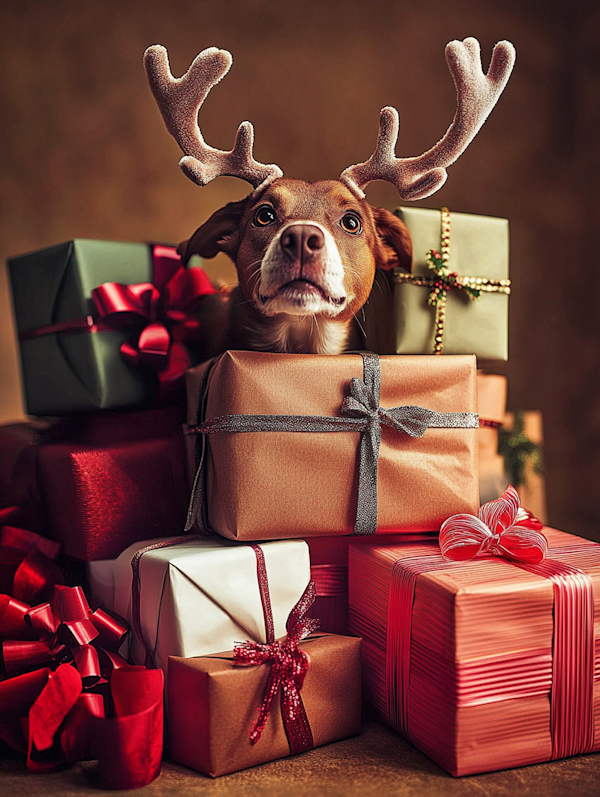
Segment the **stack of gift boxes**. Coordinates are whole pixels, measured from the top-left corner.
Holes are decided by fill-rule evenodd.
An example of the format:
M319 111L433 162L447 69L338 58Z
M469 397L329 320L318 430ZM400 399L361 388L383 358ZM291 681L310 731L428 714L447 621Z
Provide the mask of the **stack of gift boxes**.
M210 776L226 774L359 733L364 705L455 776L544 761L600 748L600 688L593 608L600 595L600 546L549 528L539 543L540 522L520 509L514 490L498 498L506 483L497 434L506 412L506 379L477 373L477 359L506 361L508 329L508 223L504 220L414 208L398 210L411 233L415 253L412 273L382 274L365 312L366 352L331 357L233 351L199 365L213 291L200 267L183 268L170 248L77 241L10 261L28 413L56 417L0 428L0 505L6 522L3 543L16 554L9 590L18 601L21 561L53 540L60 542L66 562L85 562L89 602L106 617L125 621L131 631L120 649L133 673L164 671L168 748L171 758ZM52 675L82 658L74 643L60 655L52 643L45 666ZM31 701L5 711L1 728L32 713ZM72 711L39 748L61 745ZM486 466L480 487L496 503L480 510L478 454ZM157 767L126 782L130 786L150 781ZM21 663L18 672L40 671L33 657ZM181 393L183 372L188 386L186 424ZM438 536L441 528L449 537L442 555ZM94 757L94 745L70 754ZM5 683L18 676L6 668Z

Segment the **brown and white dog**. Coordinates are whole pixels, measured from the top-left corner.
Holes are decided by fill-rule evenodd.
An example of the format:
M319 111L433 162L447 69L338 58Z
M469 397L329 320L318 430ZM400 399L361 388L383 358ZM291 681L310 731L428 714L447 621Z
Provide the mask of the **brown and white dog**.
M338 181L307 182L280 178L240 201L230 203L216 212L179 248L185 262L195 253L207 259L223 251L236 263L240 283L228 298L228 324L221 341L215 341L217 349L247 349L278 352L334 354L359 346L353 319L368 299L377 267L387 269L398 267L411 270L411 246L409 234L402 222L387 210L373 208Z
M413 158L395 158L399 124L397 111L389 106L381 111L377 147L367 162L348 167L338 179L314 182L286 179L277 165L257 163L252 156L253 128L248 121L239 126L233 150L226 152L214 149L205 142L198 126L198 112L212 87L227 73L233 60L228 52L211 47L198 55L184 76L177 79L171 75L166 49L156 44L145 52L145 64L149 82L167 126L185 153L179 164L187 176L201 186L220 175L237 176L250 182L255 190L243 200L230 203L213 214L179 249L186 263L194 253L208 259L223 251L235 262L240 284L222 305L227 316L222 334L215 333L213 354L231 348L296 353L337 354L360 345L355 338L354 318L368 299L377 268L410 270L412 257L410 237L402 222L385 209L370 207L362 189L375 178L394 182L403 200L419 200L437 191L446 180L446 167L455 161L470 143L493 108L510 75L515 57L513 45L501 41L494 49L487 75L482 72L479 44L472 38L447 44L446 58L457 89L457 112L443 139L421 156Z

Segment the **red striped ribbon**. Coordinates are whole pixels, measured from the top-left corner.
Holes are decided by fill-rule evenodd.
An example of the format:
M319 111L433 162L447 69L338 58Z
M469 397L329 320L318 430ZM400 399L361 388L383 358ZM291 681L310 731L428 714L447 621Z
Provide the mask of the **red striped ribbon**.
M568 756L590 752L594 746L594 715L593 692L595 660L594 619L594 600L592 580L585 572L560 561L561 548L550 551L546 560L536 565L514 561L510 564L552 581L554 593L554 622L551 703L552 760ZM410 738L408 697L411 659L412 611L417 580L420 574L472 566L470 562L449 562L437 553L429 554L423 549L424 555L401 559L395 562L392 570L388 611L388 633L386 657L387 703L390 723L397 731Z

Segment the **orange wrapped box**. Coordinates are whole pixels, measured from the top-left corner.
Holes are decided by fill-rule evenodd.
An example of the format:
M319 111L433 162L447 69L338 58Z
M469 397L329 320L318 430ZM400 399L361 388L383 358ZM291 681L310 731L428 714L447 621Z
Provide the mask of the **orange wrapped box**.
M502 494L508 483L505 473L504 458L498 452L498 430L504 421L507 399L507 378L501 375L484 373L479 371L477 375L478 401L478 410L480 418L480 428L478 436L479 462L480 499L481 503L497 498Z
M449 514L476 511L478 505L476 379L474 356L381 356L368 353L342 356L292 355L228 351L214 363L187 372L199 385L198 452L202 467L196 478L189 519L228 538L246 540L353 534L392 533L436 530Z
M250 739L250 731L256 719L267 685L270 667L266 664L240 667L233 664L233 652L195 658L169 657L168 682L170 756L174 760L213 777L233 772L290 755L290 747L282 719L279 693L274 697L269 717L259 740L253 745ZM361 731L360 639L316 633L300 642L298 647L309 656L309 664L301 691L301 695L312 735L313 746L319 746L357 734Z
M436 543L351 545L349 553L349 631L363 635L364 695L380 717L455 777L543 762L600 749L600 625L593 619L600 616L600 545L554 529L543 528L549 548L545 559L537 564L511 561L489 554L472 561L446 561ZM488 550L502 546L502 538L485 533ZM456 525L464 524L466 518L460 515Z

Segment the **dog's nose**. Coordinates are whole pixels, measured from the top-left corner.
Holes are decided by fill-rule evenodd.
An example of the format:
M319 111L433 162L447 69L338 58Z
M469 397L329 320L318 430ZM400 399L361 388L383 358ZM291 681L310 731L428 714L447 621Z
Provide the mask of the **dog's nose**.
M325 246L325 238L323 232L319 227L308 224L293 224L285 230L280 239L280 246L284 253L293 261L308 259Z

